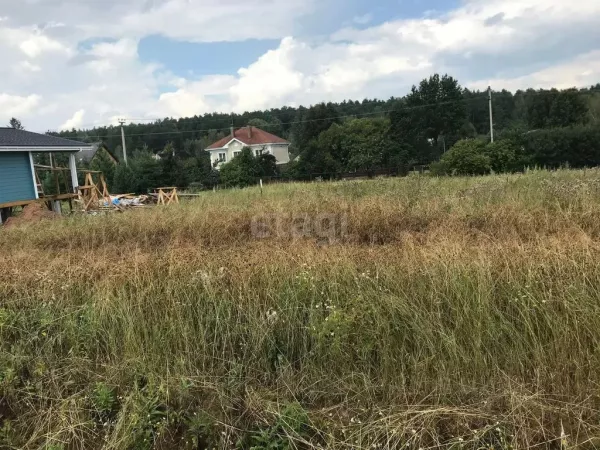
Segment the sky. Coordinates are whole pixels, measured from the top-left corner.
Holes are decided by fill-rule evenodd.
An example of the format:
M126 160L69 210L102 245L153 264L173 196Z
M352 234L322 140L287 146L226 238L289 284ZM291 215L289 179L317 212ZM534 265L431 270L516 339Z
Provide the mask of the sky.
M321 102L404 96L413 84L434 73L447 73L457 78L462 86L477 89L510 89L588 86L600 82L600 0L91 0L0 0L0 127L12 117L18 117L29 131L42 131L110 125L122 118L135 122L167 117L182 117L214 112L241 112L285 106L309 105Z

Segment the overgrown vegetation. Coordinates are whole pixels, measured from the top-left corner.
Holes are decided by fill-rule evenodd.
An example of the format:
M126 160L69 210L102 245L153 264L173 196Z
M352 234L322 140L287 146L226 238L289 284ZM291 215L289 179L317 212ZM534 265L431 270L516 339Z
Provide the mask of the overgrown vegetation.
M178 206L130 211L119 215L72 218L0 231L0 447L10 449L128 449L443 448L447 449L596 447L599 442L600 322L597 281L600 276L600 171L588 170L461 178L410 177L356 182L272 185L261 196L257 188L212 192ZM305 228L303 235L282 233L324 212L345 225L325 237ZM256 217L276 217L280 232L259 240L250 225Z
M219 183L218 173L212 169L206 147L229 134L231 127L256 126L290 141L292 159L299 156L279 177L307 181L318 177L334 178L342 173L357 171L369 173L380 168L403 175L412 166L434 164L439 173L466 173L464 169L480 171L512 172L535 166L554 168L567 165L575 168L600 166L600 155L598 151L600 110L600 85L579 89L526 90L512 93L505 90L493 92L493 115L496 140L495 147L481 157L471 153L467 162L455 161L449 166L441 157L460 140L473 139L487 143L491 140L487 92L474 91L461 87L458 80L448 75L435 74L423 80L404 97L385 100L370 99L313 105L309 107L286 107L240 114L208 114L186 118L160 120L150 124L131 124L126 127L127 147L149 154L170 155L175 162L167 171L156 162L154 169L157 176L164 180L161 184L177 184L180 188L192 183L200 187L210 188ZM90 130L73 130L59 133L65 137L94 142L103 139L113 150L121 147L120 127L101 127ZM239 173L239 164L227 171L238 173L221 184L241 187L255 181L256 175ZM123 186L121 181L116 183L116 191L122 192L141 189L146 186L144 173L139 173L132 167L133 186ZM454 153L466 152L463 147ZM489 166L483 161L490 157Z

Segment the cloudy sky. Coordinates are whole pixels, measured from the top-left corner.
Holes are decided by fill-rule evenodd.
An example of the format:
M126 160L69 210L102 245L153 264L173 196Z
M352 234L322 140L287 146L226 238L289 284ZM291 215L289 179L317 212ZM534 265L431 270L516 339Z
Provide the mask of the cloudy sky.
M135 120L171 116L176 117L213 112L237 112L289 105L309 105L320 101L401 96L417 81L434 72L451 73L465 86L483 89L490 83L495 89L505 88L586 86L600 82L600 0L17 0L0 0L0 126L16 115L29 130L41 131L112 124L119 116Z

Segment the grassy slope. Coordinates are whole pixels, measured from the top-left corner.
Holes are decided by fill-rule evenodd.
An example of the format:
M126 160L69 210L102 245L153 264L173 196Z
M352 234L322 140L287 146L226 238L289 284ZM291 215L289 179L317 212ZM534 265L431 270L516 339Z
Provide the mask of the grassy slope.
M277 447L394 448L445 446L456 448L593 445L599 435L600 301L600 171L564 171L466 179L411 178L354 182L268 186L263 196L255 189L209 193L189 204L102 217L81 217L0 232L0 395L0 448L233 448L274 443ZM299 216L324 214L345 218L347 234L329 243L318 237L254 239L252 217L277 214L283 231Z

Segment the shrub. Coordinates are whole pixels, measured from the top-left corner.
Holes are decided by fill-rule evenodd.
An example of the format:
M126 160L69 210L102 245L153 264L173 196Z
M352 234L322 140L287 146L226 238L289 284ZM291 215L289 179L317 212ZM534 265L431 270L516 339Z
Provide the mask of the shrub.
M536 165L554 168L567 165L575 168L588 167L600 165L600 130L593 127L578 126L574 127L532 131L523 135L523 144L526 154L531 155L532 163Z
M261 170L256 157L252 153L252 149L245 147L238 156L234 157L231 161L222 166L220 172L220 179L222 183L228 186L242 187L246 187L257 183Z
M512 140L507 139L505 140L499 140L488 144L485 149L485 153L489 157L491 169L496 172L510 172L523 167L518 167L519 157L518 159L519 148L518 144Z
M490 172L491 166L490 157L485 154L485 142L478 140L468 139L459 141L447 152L443 155L439 163L433 165L432 173L439 174L474 175L482 175Z

